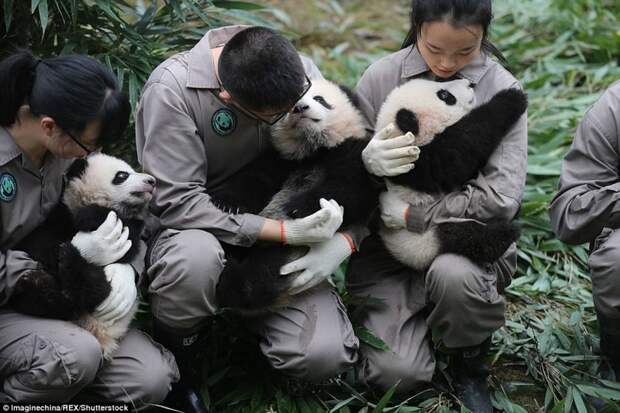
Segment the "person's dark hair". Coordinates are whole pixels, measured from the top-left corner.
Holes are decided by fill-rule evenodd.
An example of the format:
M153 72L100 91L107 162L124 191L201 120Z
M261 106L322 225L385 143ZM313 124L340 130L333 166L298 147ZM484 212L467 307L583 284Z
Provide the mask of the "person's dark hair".
M10 126L16 122L18 111L21 105L28 104L33 115L37 116L44 115L52 117L60 128L75 134L81 134L91 121L99 120L101 124L99 144L118 138L125 130L129 122L130 106L128 99L119 89L115 76L108 68L92 58L80 55L68 55L40 60L34 57L29 51L21 50L0 62L0 126Z
M487 38L489 27L493 17L491 0L412 0L410 19L411 27L402 45L401 50L415 44L421 32L422 24L432 22L446 20L453 26L458 27L473 25L478 25L482 26L483 32L483 37L481 47L484 52L491 54L497 57L500 62L505 65L507 64L506 60L502 53Z
M275 110L286 109L294 105L302 93L305 82L305 72L299 55L290 41L274 31L264 27L252 27L243 30L234 35L225 45L219 58L218 71L223 88L235 99L248 108L254 110L261 110L270 109Z

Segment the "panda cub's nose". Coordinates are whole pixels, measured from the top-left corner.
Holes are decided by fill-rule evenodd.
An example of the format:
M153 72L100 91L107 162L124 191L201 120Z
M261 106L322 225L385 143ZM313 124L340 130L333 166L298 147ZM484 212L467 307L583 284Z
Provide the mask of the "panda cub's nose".
M309 105L308 105L304 103L297 103L293 109L293 113L302 113L307 110L309 109Z
M156 182L155 178L150 176L149 176L144 179L144 182L151 185L151 186L155 186Z

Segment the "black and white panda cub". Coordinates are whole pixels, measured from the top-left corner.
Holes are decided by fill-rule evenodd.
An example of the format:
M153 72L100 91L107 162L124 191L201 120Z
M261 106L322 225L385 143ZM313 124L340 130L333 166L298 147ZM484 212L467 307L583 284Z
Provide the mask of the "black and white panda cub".
M368 135L354 95L346 89L326 80L314 80L311 88L286 117L271 127L271 143L275 151L243 169L231 179L225 191L211 195L215 203L229 209L258 214L273 219L291 219L305 217L318 211L320 198L336 200L344 209L342 228L358 224L365 225L376 206L379 190L372 182L362 163L361 153L367 143ZM218 306L248 312L272 308L287 302L287 287L295 275L281 276L279 272L281 266L295 259L305 252L306 247L278 246L254 246L250 248L227 249L227 262L217 288Z
M45 221L14 248L23 251L40 264L40 268L28 272L19 279L12 294L10 304L16 310L29 315L73 321L93 333L102 345L104 355L107 359L117 347L117 340L124 335L135 312L136 307L122 319L112 323L100 322L92 314L94 310L108 295L111 289L103 268L87 261L71 243L73 236L81 231L89 232L95 230L104 222L110 211L114 211L128 229L132 247L117 263L129 263L138 251L140 235L143 229L148 203L154 189L155 179L149 175L137 173L125 162L117 158L97 153L73 162L67 171L61 202L55 207Z
M447 193L458 189L482 169L503 138L527 109L527 98L522 91L515 89L502 90L487 102L477 107L473 89L469 81L462 79L442 83L421 79L413 79L389 93L377 116L376 131L392 123L397 127L397 134L412 132L416 137L416 143L420 148L420 156L411 172L385 180L389 191L395 193L401 200L420 207L430 206ZM423 232L416 232L406 229L393 229L381 226L379 233L388 251L398 260L406 265L419 270L426 269L437 255L444 253L454 253L463 255L478 263L495 262L519 236L519 227L507 220L495 220L485 225L470 221L437 224Z

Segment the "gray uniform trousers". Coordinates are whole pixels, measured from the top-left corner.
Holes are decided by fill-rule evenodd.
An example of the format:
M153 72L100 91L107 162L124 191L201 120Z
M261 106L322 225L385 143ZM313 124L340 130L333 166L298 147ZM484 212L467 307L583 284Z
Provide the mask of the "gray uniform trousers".
M606 227L596 239L593 245L593 250L590 255L588 263L591 271L593 301L597 310L607 317L614 320L620 319L620 231Z
M142 332L132 328L122 340L111 362L103 361L100 345L92 334L70 322L32 317L7 310L0 310L0 398L0 402L67 402L79 393L81 397L128 402L137 407L147 403L160 403L170 390L171 383L178 380L179 376L173 355Z
M347 271L347 283L349 292L355 297L368 297L382 301L366 309L365 327L386 343L391 351L384 351L362 344L360 350L362 360L359 370L360 379L371 386L386 390L398 382L397 392L408 392L420 385L431 381L435 367L431 331L434 341L440 341L447 349L478 345L504 324L505 298L497 292L497 273L511 270L507 260L503 259L492 265L482 268L463 256L448 254L438 256L424 275L405 267L390 256L377 235L371 235L362 244L358 253L352 256ZM515 246L510 250L511 260L516 263Z
M252 329L261 336L260 348L272 366L293 377L313 381L321 381L345 370L356 362L359 344L339 297L330 286L324 285L299 295L286 307L252 321ZM146 270L150 283L148 290L154 317L170 327L191 332L203 324L206 318L214 315L217 308L215 293L217 283L224 264L224 252L219 242L211 233L201 230L178 230L166 229L156 240L150 252L150 267Z

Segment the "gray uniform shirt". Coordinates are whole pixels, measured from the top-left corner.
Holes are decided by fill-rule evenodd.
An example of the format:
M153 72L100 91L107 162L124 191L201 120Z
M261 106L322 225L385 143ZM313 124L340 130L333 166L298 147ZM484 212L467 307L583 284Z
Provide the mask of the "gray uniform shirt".
M217 78L211 49L222 45L246 26L231 26L208 31L192 50L170 57L155 69L145 85L138 109L136 123L136 139L138 158L145 171L157 178L157 187L151 205L152 210L160 219L163 227L177 229L200 229L209 231L220 240L236 245L248 246L254 243L264 223L264 218L250 214L232 214L221 211L210 201L209 191L214 190L233 174L256 158L266 146L267 133L261 122L249 117L232 106L228 106L218 98L220 86ZM322 78L321 74L312 61L302 56L302 61L309 78Z
M509 131L478 176L465 184L461 190L447 194L426 210L416 210L412 207L410 211L408 227L413 230L424 230L429 224L468 219L478 220L484 222L492 218L514 219L519 209L525 184L527 160L527 114L524 114L513 128ZM359 95L363 111L369 124L373 127L380 108L389 93L396 87L413 78L419 77L434 78L432 73L416 47L410 47L387 56L374 63L363 75L358 84L356 90ZM461 70L458 75L476 84L474 90L478 104L484 103L501 90L508 88L521 88L519 83L505 68L481 52L481 55ZM425 153L422 146L421 157Z
M35 167L32 163L22 152L6 129L0 126L0 227L1 231L0 246L0 306L6 303L16 282L22 274L38 266L25 252L10 249L43 222L49 213L59 200L61 196L63 173L72 160L60 159L48 154L41 168Z
M565 242L576 244L592 241L607 227L614 229L620 227L620 205L617 201L620 197L620 82L615 82L587 112L579 125L571 147L562 164L559 189L551 204L550 215L553 228L558 238Z

